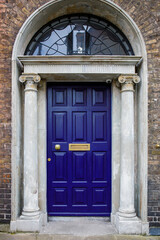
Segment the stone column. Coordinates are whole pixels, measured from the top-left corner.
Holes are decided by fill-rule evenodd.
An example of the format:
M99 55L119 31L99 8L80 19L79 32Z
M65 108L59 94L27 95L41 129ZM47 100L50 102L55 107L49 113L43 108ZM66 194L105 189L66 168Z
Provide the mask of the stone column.
M39 213L38 200L38 169L37 146L37 86L40 81L40 76L36 74L24 74L19 77L20 82L24 83L25 85L25 91L24 89L25 94L24 117L24 183L23 181L24 187L24 203L23 210L21 218L24 219L33 219L39 217L40 211Z
M135 152L134 143L134 88L135 84L139 83L140 79L136 74L130 74L128 75L123 75L119 76L118 81L121 86L121 144L121 156L120 179L120 205L118 214L118 221L117 225L120 233L127 233L128 230L130 234L131 233L136 233L141 230L139 228L140 227L139 222L136 217L134 205L134 156ZM138 231L134 229L136 223L138 227Z

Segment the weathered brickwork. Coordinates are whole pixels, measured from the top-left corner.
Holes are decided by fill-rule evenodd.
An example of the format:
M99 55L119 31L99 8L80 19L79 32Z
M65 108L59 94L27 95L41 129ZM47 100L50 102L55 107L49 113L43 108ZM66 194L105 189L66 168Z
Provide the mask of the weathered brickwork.
M1 1L0 8L0 222L5 223L10 220L11 212L11 174L11 165L10 161L11 157L11 79L10 74L11 70L10 61L11 55L12 43L8 41L8 35L5 30L6 30L6 24L4 23L6 8L5 1Z
M159 22L160 14L160 2L157 0L115 0L113 1L122 8L131 16L138 26L141 31L145 41L147 49L148 57L149 92L149 99L148 103L149 109L149 159L149 172L148 181L149 185L148 198L148 218L150 222L150 226L160 226L160 158L159 151L154 147L160 140L160 75L158 59L160 56L160 26ZM0 222L4 223L10 220L11 192L11 125L11 55L14 42L19 29L30 14L42 5L49 1L43 0L0 0L0 78Z

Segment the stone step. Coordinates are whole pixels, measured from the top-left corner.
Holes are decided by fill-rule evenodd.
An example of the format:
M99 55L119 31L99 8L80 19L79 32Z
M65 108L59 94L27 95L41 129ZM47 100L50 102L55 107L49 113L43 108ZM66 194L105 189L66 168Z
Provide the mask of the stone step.
M45 227L42 227L40 234L45 234L64 235L83 236L85 237L90 236L104 236L108 235L117 234L117 232L115 228L111 223L108 218L102 217L54 217L56 218L52 218L52 222L48 222Z

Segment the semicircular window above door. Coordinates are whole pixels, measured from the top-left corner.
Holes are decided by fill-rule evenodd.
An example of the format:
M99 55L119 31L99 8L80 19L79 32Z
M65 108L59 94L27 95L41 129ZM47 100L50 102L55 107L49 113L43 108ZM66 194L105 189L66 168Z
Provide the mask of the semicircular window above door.
M55 56L68 55L134 55L133 50L127 38L116 26L109 22L101 18L91 15L78 14L76 15L69 15L58 18L51 21L42 27L33 37L28 45L24 55L51 55Z

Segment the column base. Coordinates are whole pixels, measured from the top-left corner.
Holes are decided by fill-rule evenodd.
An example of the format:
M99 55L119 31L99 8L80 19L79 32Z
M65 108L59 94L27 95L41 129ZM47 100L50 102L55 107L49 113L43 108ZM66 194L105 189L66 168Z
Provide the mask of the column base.
M23 211L21 217L20 215L20 219L28 220L27 219L29 220L31 219L35 219L39 218L40 214L41 214L39 210L35 210L37 211Z
M123 217L119 215L119 213L116 214L116 219L115 224L119 234L142 234L142 222L139 218L135 216L136 217Z
M31 217L29 218L23 217L25 216L20 216L20 218L19 218L15 221L11 221L10 228L11 232L40 232L40 230L43 224L43 214L38 214L40 215L32 218Z

